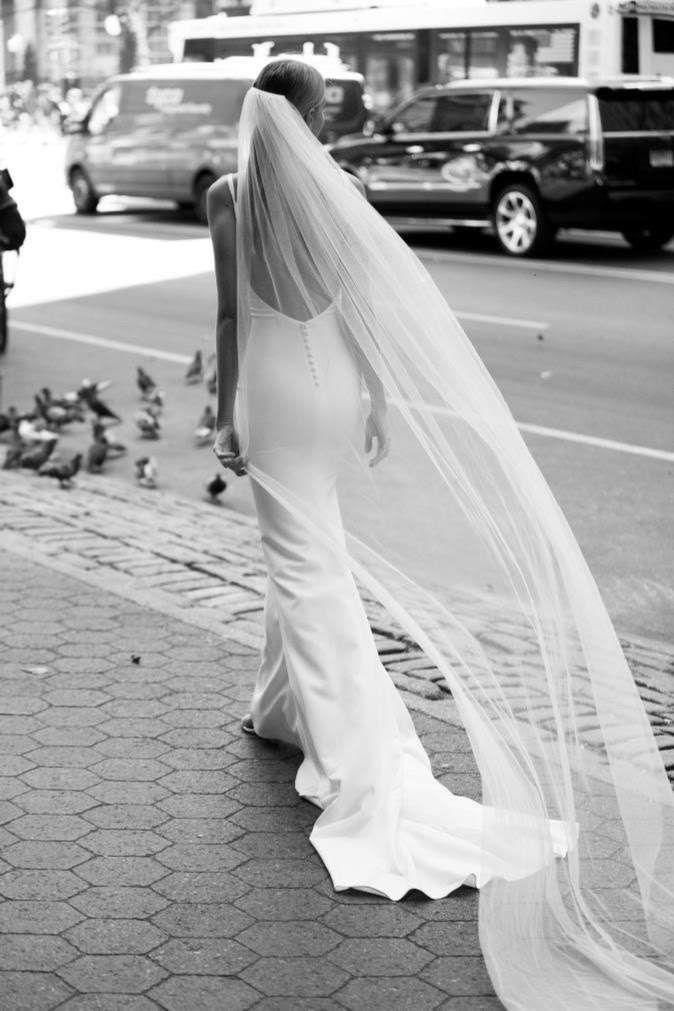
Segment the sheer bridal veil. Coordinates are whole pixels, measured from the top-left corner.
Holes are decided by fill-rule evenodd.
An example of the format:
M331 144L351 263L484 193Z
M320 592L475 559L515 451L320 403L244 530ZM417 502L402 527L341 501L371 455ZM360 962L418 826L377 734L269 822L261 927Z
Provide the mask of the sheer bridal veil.
M499 997L509 1009L654 1010L674 1005L674 799L649 722L600 594L567 521L526 446L504 400L455 316L419 259L363 197L284 97L251 87L245 98L240 121L237 203L238 334L239 374L249 338L251 294L293 320L308 320L336 303L344 337L379 377L387 394L391 454L375 467L368 467L362 440L368 400L363 396L363 423L339 464L338 489L346 541L341 545L356 580L375 597L442 673L469 737L481 777L485 837L507 837L533 872L515 881L491 879L480 890L479 935L487 967ZM326 537L307 504L257 462L248 472L318 537ZM546 827L550 818L563 820L573 841L566 858L556 860ZM240 380L237 396L241 452L247 454L246 384Z

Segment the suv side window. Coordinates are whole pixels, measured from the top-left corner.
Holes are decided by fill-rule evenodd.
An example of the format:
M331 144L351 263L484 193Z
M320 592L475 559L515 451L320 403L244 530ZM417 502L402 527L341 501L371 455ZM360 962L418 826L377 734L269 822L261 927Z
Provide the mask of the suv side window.
M111 85L97 99L88 117L87 126L88 132L93 135L102 134L119 113L120 97L121 89L119 85Z
M588 105L586 92L579 90L533 89L514 89L508 93L505 104L502 100L499 112L499 126L505 126L504 115L512 133L580 134L588 130Z
M431 128L438 97L434 94L420 96L414 99L394 116L394 121L399 124L399 129L403 132L407 133L428 132Z
M492 93L447 93L439 96L436 109L431 128L435 132L482 132L487 130L490 110L492 103Z

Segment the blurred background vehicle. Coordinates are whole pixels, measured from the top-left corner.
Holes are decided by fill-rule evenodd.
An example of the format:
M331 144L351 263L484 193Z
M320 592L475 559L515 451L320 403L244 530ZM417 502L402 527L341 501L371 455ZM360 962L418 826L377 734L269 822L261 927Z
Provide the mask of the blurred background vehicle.
M69 119L63 129L70 135L65 164L66 176L78 213L93 214L102 195L118 194L175 200L181 207L193 207L199 220L206 222L206 192L218 175L237 170L237 122L245 93L269 58L260 53L249 57L234 57L209 64L169 64L150 67L111 79L95 95L89 111L82 119ZM326 81L326 123L321 139L325 141L362 129L367 115L362 77L329 56L314 57L309 46L302 55L293 55L319 68Z
M422 89L387 116L377 118L369 136L344 137L329 147L337 162L360 176L371 202L401 228L422 221L431 228L482 228L491 225L504 252L517 256L539 255L561 227L619 231L636 250L651 251L664 247L674 233L674 81L634 79L590 83L577 78L473 80Z

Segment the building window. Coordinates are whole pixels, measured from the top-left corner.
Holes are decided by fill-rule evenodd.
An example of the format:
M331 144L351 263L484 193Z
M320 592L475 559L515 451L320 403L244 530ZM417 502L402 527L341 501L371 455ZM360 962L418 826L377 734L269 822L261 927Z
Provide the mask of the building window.
M654 18L652 22L653 40L653 50L655 53L674 54L674 20L667 20Z

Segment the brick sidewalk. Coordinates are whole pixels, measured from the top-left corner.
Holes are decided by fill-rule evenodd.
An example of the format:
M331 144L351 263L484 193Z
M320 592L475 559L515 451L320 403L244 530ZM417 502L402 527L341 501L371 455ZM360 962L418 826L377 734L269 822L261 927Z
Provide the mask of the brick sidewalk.
M238 723L247 706L258 657L257 650L18 554L6 552L2 561L3 669L0 681L0 749L3 754L0 809L0 1008L45 1009L224 1011L247 1008L442 1008L481 1011L498 1007L480 952L476 925L478 893L467 887L436 903L417 895L397 903L358 893L336 893L307 836L318 810L297 796L293 784L299 754L242 736ZM415 722L440 778L478 797L479 783L464 733L417 712Z

